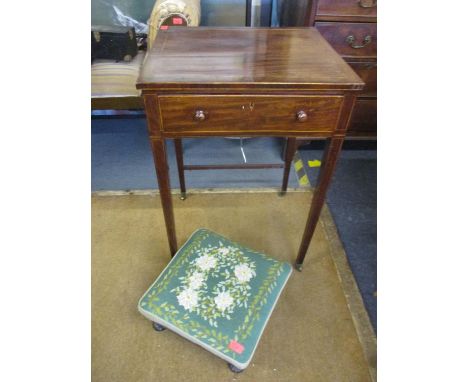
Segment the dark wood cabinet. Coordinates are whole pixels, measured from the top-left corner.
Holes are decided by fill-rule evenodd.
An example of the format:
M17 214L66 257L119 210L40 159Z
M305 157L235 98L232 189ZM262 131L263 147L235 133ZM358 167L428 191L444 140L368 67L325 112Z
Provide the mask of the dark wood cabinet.
M366 84L364 91L358 97L348 132L348 136L359 138L372 138L377 136L377 0L311 0L306 16L306 24L317 28L322 35L333 47L350 65Z

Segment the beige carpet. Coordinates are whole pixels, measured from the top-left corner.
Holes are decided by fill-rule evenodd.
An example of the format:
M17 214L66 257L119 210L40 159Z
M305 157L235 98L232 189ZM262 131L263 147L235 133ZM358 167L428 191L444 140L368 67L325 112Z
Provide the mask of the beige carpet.
M369 365L359 339L331 253L333 246L328 242L324 224L319 224L301 273L295 271L288 282L265 330L251 364L243 373L235 374L229 371L225 362L168 330L160 333L154 331L150 322L137 312L137 301L171 259L158 195L129 196L92 196L92 377L94 382L173 381L181 382L188 381L298 381L371 381ZM276 193L216 193L192 194L183 202L173 197L179 246L183 243L195 229L202 227L210 229L256 250L262 251L278 259L293 262L299 245L311 196L309 192L296 192L279 199Z

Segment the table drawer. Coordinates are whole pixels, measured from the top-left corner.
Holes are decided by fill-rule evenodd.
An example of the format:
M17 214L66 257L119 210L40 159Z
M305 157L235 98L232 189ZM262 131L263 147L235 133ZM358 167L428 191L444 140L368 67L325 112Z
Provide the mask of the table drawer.
M180 131L198 133L224 133L228 134L247 133L254 129L259 132L265 132L269 131L286 133L291 132L331 132L335 130L343 100L343 96L249 96L241 95L219 96L213 95L193 96L160 96L159 101L162 124L162 129L166 132L176 132Z
M377 15L377 0L319 0L317 8L316 18L322 20L341 20L344 18L353 18L354 20L369 21L374 21Z
M377 54L377 24L373 23L347 23L325 22L317 22L315 25L322 35L333 47L340 55L347 57L364 57L375 58Z
M365 86L360 96L373 97L377 96L377 62L348 62L353 69L365 83Z

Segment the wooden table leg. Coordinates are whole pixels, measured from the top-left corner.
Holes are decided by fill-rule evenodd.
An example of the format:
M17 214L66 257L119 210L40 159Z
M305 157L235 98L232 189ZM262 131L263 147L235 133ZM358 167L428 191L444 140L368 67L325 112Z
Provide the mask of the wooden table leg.
M162 207L164 215L167 233L171 256L174 256L177 250L177 244L174 218L172 201L170 183L167 160L165 140L161 138L153 138L151 141L152 148L159 188Z
M322 207L325 201L326 193L332 178L344 139L344 137L336 137L327 139L326 145L322 159L322 164L317 183L317 186L314 193L305 229L303 235L300 247L296 261L296 269L301 271L304 259L309 246L321 212Z
M283 177L283 181L280 196L282 196L286 193L287 189L291 165L296 149L296 138L292 137L288 137L287 140L285 154L285 159Z
M177 164L179 180L181 194L180 199L185 201L186 197L186 188L185 184L184 167L183 152L182 139L175 138L174 141L175 149Z

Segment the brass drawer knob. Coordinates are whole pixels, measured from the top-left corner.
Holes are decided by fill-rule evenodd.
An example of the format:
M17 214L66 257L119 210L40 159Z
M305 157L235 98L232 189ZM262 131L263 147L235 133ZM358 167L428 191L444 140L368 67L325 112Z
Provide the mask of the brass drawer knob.
M299 122L303 122L307 120L308 117L306 112L302 110L298 112L297 111L296 117Z
M194 118L195 120L200 121L204 121L206 118L206 116L203 110L197 110L195 113Z
M361 6L363 8L369 8L376 7L377 5L377 0L359 0L359 6Z

